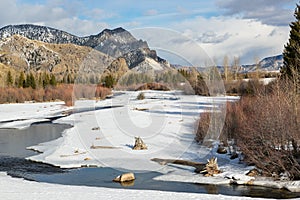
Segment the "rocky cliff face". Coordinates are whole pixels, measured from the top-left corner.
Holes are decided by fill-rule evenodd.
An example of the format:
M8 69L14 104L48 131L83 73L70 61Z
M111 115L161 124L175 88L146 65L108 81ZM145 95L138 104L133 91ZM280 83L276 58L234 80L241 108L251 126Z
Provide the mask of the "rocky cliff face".
M92 35L84 37L79 37L63 31L48 27L26 24L24 25L11 25L4 27L0 29L0 39L4 39L12 36L17 34L32 40L35 40L47 43L62 44L73 44L90 47L110 56L116 58L121 57L125 58L129 68L133 68L137 66L147 58L151 58L157 62L163 64L168 64L165 60L158 57L155 51L149 49L147 42L134 38L129 32L122 28L117 28L112 30L106 29L96 35Z
M70 43L79 45L83 45L87 38L81 38L63 31L48 27L26 24L22 24L24 25L12 25L6 26L0 29L0 38L3 39L10 37L17 34L32 40L36 40L48 43L65 44Z
M51 44L29 39L19 35L14 35L0 41L0 63L12 67L17 70L24 71L36 71L34 72L44 71L53 73L58 76L62 76L66 73L72 74L79 73L102 73L112 62L114 58L88 47L71 44Z

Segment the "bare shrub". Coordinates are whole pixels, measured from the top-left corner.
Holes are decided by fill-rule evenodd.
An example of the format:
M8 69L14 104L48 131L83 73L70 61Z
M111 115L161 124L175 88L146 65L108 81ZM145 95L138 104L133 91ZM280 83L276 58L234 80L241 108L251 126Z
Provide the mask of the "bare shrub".
M65 102L67 106L72 106L73 94L73 90L77 97L82 98L97 98L104 99L106 96L111 94L111 89L97 85L81 85L74 91L74 84L60 84L56 86L48 86L44 89L45 88L32 89L31 87L25 88L8 87L4 88L0 88L0 103L22 103L26 101L35 101L40 102L60 100Z
M207 112L206 113L202 113L199 120L198 121L198 126L196 132L195 140L199 143L202 143L205 137L208 132L210 123L211 113Z
M299 147L300 141L299 105L300 99L298 93L293 92L293 82L283 80L270 84L272 85L262 88L253 88L256 95L245 95L241 97L240 101L228 104L225 122L221 135L221 140L234 139L244 155L244 161L249 164L255 165L262 170L264 175L270 176L274 173L278 175L287 172L291 179L300 179L300 166L298 161L300 157ZM208 114L201 114L198 129L195 140L200 141L203 139L203 135L207 133L207 127L210 120Z
M168 91L171 89L167 88L169 87L165 85L160 83L156 83L152 82L153 83L146 83L140 86L136 89L136 91L143 90L155 90L164 91Z

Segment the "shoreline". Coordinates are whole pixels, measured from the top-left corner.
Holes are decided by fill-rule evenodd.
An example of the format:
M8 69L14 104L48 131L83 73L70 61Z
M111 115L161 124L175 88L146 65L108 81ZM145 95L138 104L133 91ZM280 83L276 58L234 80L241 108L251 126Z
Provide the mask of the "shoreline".
M190 147L181 155L186 159L199 161L199 154L203 153L208 157L217 156L220 161L219 167L225 172L213 178L196 176L187 169L177 169L171 166L163 168L150 160L154 157L158 157L155 153L161 153L160 149L155 147L157 142L165 140L165 138L175 137L180 138L166 144L168 145L175 144L179 146L183 133L188 133L192 130L190 126L194 120L194 116L198 116L202 112L213 107L219 102L237 99L233 97L199 97L183 96L177 95L178 99L174 101L174 96L173 91L165 93L154 91L143 91L149 96L145 100L139 101L135 100L139 92L125 92L126 98L122 99L122 95L118 95L116 99L113 98L97 102L93 100L85 100L78 103L79 108L86 107L100 106L104 107L111 106L110 109L94 110L72 114L58 119L52 122L55 123L69 124L74 127L64 130L61 138L26 148L43 153L27 158L28 159L37 162L49 164L63 168L80 168L84 166L102 167L101 163L109 164L113 168L124 162L127 159L141 164L141 166L133 166L132 171L136 170L140 168L146 170L153 167L165 175L153 178L158 180L185 182L200 184L210 184L215 185L220 184L231 184L255 186L262 186L267 188L282 189L286 189L292 192L300 192L300 181L289 181L281 182L262 179L252 181L253 177L249 177L244 175L249 169L237 164L236 161L231 161L227 158L223 156L193 144L193 135L185 135L187 142L183 144ZM126 145L132 143L133 139L120 132L120 136L115 130L117 129L111 122L114 118L115 113L122 113L123 109L129 112L129 116L145 125L149 125L145 121L149 115L154 119L160 119L160 114L155 108L162 105L163 112L165 122L161 135L155 135L156 138L152 141L150 139L146 140L150 147L150 151L133 153ZM40 107L36 109L29 108L24 118L32 119L32 112L36 111L35 116L36 119L44 119L44 115L57 114L62 112L67 108L51 103L41 103L46 110L44 111L37 111ZM112 149L90 149L89 146L102 142L106 146L121 146L122 150ZM197 98L197 104L204 106L196 110L194 109L193 98ZM120 161L111 161L111 159L120 155L125 155ZM171 149L164 149L171 155L176 157L176 153ZM110 130L114 130L116 136L113 140L109 139L112 137ZM179 129L181 134L169 135L169 132L179 133ZM132 165L129 165L124 168L129 170ZM160 99L151 99L154 95ZM112 107L117 104L124 107ZM181 109L176 103L181 103ZM100 160L94 159L98 155ZM158 143L161 145L167 145L164 143ZM98 131L95 127L100 127ZM101 139L106 137L106 141ZM131 101L129 105L127 101ZM151 108L151 112L147 111ZM206 160L203 156L202 160Z

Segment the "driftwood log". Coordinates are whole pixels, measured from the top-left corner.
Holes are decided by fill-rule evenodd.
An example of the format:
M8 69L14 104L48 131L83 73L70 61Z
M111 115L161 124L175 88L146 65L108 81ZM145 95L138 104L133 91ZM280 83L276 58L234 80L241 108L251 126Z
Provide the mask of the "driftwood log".
M150 160L156 162L157 162L162 165L171 164L173 164L182 165L195 167L195 171L196 173L200 173L201 171L205 170L206 164L207 163L203 163L191 161L178 159L166 159L154 158Z
M148 149L146 144L144 142L140 137L135 137L135 144L133 148L133 150L147 150Z
M209 176L213 176L214 174L218 174L222 172L219 169L217 161L217 158L213 158L215 157L212 158L208 160L207 159L207 164L205 166L204 170L199 172L201 173L208 177Z

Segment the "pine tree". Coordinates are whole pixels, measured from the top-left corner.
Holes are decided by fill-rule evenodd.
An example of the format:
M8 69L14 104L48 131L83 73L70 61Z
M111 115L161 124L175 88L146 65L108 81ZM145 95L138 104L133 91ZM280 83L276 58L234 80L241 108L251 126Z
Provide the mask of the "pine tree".
M46 88L50 83L50 78L48 73L44 72L43 75L43 79L42 77L43 81L43 88Z
M36 81L34 76L31 72L29 76L30 78L30 85L29 85L32 89L36 89Z
M17 86L20 88L22 87L25 88L25 84L26 84L25 80L25 76L23 70L22 72L20 72L19 78L18 81L17 85L18 84Z
M284 66L281 71L283 75L287 75L289 77L295 76L295 75L299 77L300 69L300 18L300 7L298 4L297 6L294 15L296 19L296 21L292 22L290 25L291 30L290 31L290 37L288 42L285 46L284 52L283 55L284 62Z
M56 86L57 84L57 82L55 77L52 73L50 76L50 85L52 86Z
M26 76L25 85L24 83L24 88L26 88L30 87L31 83L30 75L27 73Z
M104 85L109 88L112 88L114 86L115 82L115 81L114 77L110 74L108 75L104 78Z
M7 86L12 86L13 82L13 78L10 70L9 72L8 70L6 82Z

